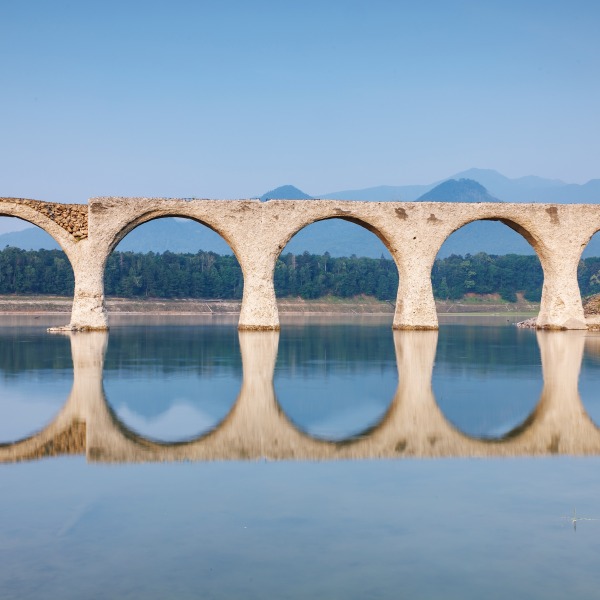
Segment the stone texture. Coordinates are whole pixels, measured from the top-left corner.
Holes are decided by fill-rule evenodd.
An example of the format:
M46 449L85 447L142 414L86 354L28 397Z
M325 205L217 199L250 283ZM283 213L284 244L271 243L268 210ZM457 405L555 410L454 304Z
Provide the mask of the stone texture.
M35 200L16 198L0 198L0 203L8 204L11 203L28 207L44 215L50 219L72 236L75 240L79 240L87 238L88 228L88 209L87 205L81 204L67 204L46 202ZM2 206L0 206L0 214L2 210Z
M278 330L279 321L273 281L274 266L279 255L289 240L307 225L324 219L339 218L361 225L379 237L389 250L397 266L400 278L393 325L395 329L417 330L437 329L438 323L431 282L431 267L438 251L448 236L461 227L476 220L499 220L525 237L539 256L545 274L537 327L545 329L586 329L586 325L577 280L577 266L583 249L600 226L600 206L491 203L393 202L359 202L328 200L273 200L263 203L257 200L219 200L109 197L91 199L88 204L87 222L84 218L85 207L16 199L0 199L0 214L19 216L42 227L60 243L71 261L75 274L75 292L70 329L106 329L108 325L104 299L103 274L107 257L121 240L136 227L151 220L164 217L186 217L207 225L223 237L239 260L244 276L244 288L239 327L244 330Z

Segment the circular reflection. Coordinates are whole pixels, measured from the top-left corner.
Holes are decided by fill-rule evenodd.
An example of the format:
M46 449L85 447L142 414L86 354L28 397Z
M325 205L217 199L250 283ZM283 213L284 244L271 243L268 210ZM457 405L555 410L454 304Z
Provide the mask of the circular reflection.
M40 431L54 419L66 402L73 384L73 370L69 337L48 335L44 329L21 328L0 328L0 443L9 443L26 438Z
M543 385L540 355L535 333L512 326L493 326L487 327L447 325L440 327L435 366L433 372L432 385L438 405L448 421L461 432L473 438L488 439L501 439L526 421L538 403Z
M398 385L398 378L392 334L389 325L380 326L356 325L310 325L302 327L284 327L281 332L274 382L275 390L280 407L297 428L313 437L333 441L338 441L355 437L375 426L383 419L392 401Z
M110 334L104 372L104 384L108 403L118 419L124 426L145 438L162 442L177 442L199 437L216 428L235 404L241 386L242 372L237 330L230 326L155 326L114 328Z
M596 332L591 332L586 335L583 359L579 379L579 387L580 397L585 409L585 410L596 426L600 426L600 397L598 393L600 382L600 333Z

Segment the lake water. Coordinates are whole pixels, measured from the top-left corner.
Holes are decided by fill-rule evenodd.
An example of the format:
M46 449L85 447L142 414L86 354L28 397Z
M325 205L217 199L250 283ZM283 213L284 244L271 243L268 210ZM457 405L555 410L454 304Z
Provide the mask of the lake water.
M505 319L448 319L437 332L392 332L389 318L287 320L279 333L238 333L233 320L203 322L195 318L121 318L109 333L50 335L45 330L52 318L0 318L0 463L0 599L51 598L357 598L597 598L600 581L600 519L600 505L600 333L520 331Z

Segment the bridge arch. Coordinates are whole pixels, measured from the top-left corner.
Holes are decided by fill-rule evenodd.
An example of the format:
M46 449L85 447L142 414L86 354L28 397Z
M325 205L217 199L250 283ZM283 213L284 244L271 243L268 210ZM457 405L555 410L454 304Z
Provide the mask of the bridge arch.
M540 257L547 251L543 244L543 237L536 230L534 225L522 215L507 217L498 212L488 209L476 214L465 215L451 223L449 230L445 231L443 239L438 241L437 254L443 244L454 233L465 226L480 221L499 222L505 225L523 237Z
M277 259L290 240L301 231L313 224L326 221L337 220L345 221L360 226L376 236L383 244L396 261L397 255L395 248L392 242L392 237L381 226L375 219L370 219L369 216L362 214L360 203L354 203L358 205L355 211L352 206L345 209L333 207L329 207L325 210L320 210L313 215L311 211L302 218L292 220L289 226L279 238L277 246L278 250L275 257Z
M224 220L217 218L213 218L206 210L200 214L194 210L184 210L175 206L171 209L157 208L151 208L134 215L123 223L119 223L118 228L110 234L110 238L107 249L107 255L111 253L124 238L135 229L144 224L153 221L165 218L175 218L188 219L208 228L218 234L229 246L236 256L241 252L236 246L236 240L234 236L230 235L229 231L222 226Z
M146 225L165 219L179 219L196 224L199 230L205 228L216 235L223 244L222 254L234 256L233 267L236 282L230 294L226 294L223 298L231 300L238 300L243 296L246 274L249 267L247 261L243 260L244 255L235 244L235 239L224 229L220 225L218 219L211 220L210 216L193 214L185 211L175 210L170 212L160 211L148 211L129 221L113 234L107 248L101 264L104 294L106 294L107 279L108 273L107 268L111 254L117 249L119 244L125 240L129 234ZM190 284L194 293L201 292L206 286L206 281L202 283ZM160 254L167 252L179 252L170 248L168 243L159 250L148 249ZM211 249L198 247L192 254L203 251L208 255ZM212 298L221 297L218 292L216 295L207 294ZM213 268L210 261L208 267ZM179 295L175 297L191 297ZM148 250L143 250L144 254Z
M284 200L274 200L264 203L265 211L270 218L270 224L274 226L269 232L271 240L265 249L265 269L273 287L275 283L275 272L278 261L282 259L288 245L298 235L310 231L310 227L320 224L338 222L360 227L365 233L373 234L382 245L377 257L366 257L374 259L388 253L395 266L395 270L399 277L401 262L401 252L394 238L394 233L387 216L380 214L365 202L343 202L335 203L320 200L300 201L292 204ZM395 280L392 284L394 291L390 300L398 302L399 287ZM323 248L312 252L321 254L327 252L336 253L335 248ZM361 254L350 249L343 255ZM301 210L294 209L294 204L300 205ZM273 288L273 299L276 293Z
M335 296L348 297L364 293L388 301L396 301L398 294L398 261L393 252L393 247L382 233L367 222L359 219L334 216L314 220L293 232L289 232L279 244L285 246L278 251L272 266L272 276L277 295L281 300L285 295L301 296L308 299L318 299L326 292L333 292ZM346 267L366 268L369 264L369 278L361 281L360 285L348 280L344 286L333 291L329 289L328 278L332 272L331 264L344 262ZM296 235L317 235L315 240L318 246L308 251L294 248ZM329 236L322 236L331 229L319 228L323 224L335 226L330 238L336 238L348 231L352 238L351 243L338 243L337 247L328 244ZM309 283L300 281L294 278L298 272L296 265L297 260L310 270ZM366 243L371 244L363 251L359 250ZM378 258L386 258L387 262L380 263ZM351 246L356 238L356 247ZM369 240L373 234L376 239ZM377 247L372 250L373 243Z
M103 301L103 271L107 255L129 231L144 222L166 216L191 218L213 229L228 243L241 266L245 278L240 329L277 329L279 325L272 278L277 258L292 235L312 222L338 218L356 223L377 235L389 249L400 275L393 328L406 329L430 329L438 326L430 283L431 265L440 246L451 233L469 222L480 220L500 220L528 239L540 259L544 273L544 283L537 327L561 329L582 329L586 327L577 280L577 266L582 249L599 226L598 206L491 203L457 204L438 202L362 202L319 200L300 201L272 200L262 203L257 200L228 201L146 198L96 198L89 201L89 211L84 214L80 205L62 205L61 209L85 224L86 232L69 232L69 227L53 222L52 211L57 205L46 203L40 208L18 199L1 199L6 216L17 216L41 227L55 238L74 266L76 282L71 327L75 329L105 329L107 325Z
M34 204L39 201L35 201L6 198L0 198L0 217L13 217L29 223L38 227L50 236L60 247L65 253L72 264L74 249L77 243L74 237L48 216L42 212L37 210L28 204L23 204L26 202Z
M481 268L493 259L482 260L488 257L497 257L506 264L505 255L511 254L520 256L530 254L535 257L530 266L539 265L540 271L527 270L528 277L521 281L524 287L517 290L524 293L529 302L539 301L544 287L545 273L549 268L546 258L548 252L541 240L525 226L513 219L497 218L484 215L466 219L452 226L450 232L444 235L443 239L438 240L437 251L435 258L431 265L431 278L437 285L437 297L441 300L453 299L461 300L464 294L468 294L470 288L474 294L500 293L503 299L514 303L517 299L511 289L499 288L496 281L492 286L488 278L488 287L481 279L469 278L466 282L446 281L446 277L456 280L456 269L459 265L451 257L460 256L465 262L469 256L471 261L479 261ZM489 239L485 236L486 230L478 225L489 224L497 224L502 229L506 228L521 237L522 248L509 252L491 236L495 228L491 229ZM468 246L470 239L474 239L474 243L480 248L471 250ZM450 250L446 244L458 243L460 247ZM515 275L523 271L511 265ZM488 277L494 276L494 269L487 273ZM530 258L523 259L530 265ZM446 267L447 261L451 263L450 267ZM467 283L471 287L464 287ZM434 264L437 268L434 272ZM439 289L443 285L445 289Z
M531 205L523 206L500 203L464 205L457 206L456 210L450 211L439 231L440 236L436 245L436 253L447 238L455 231L467 224L477 221L500 221L523 236L529 243L539 258L544 276L541 297L540 309L537 319L537 327L545 329L586 329L586 325L576 276L577 265L581 251L581 230L586 230L585 215L570 210L569 206L543 205Z

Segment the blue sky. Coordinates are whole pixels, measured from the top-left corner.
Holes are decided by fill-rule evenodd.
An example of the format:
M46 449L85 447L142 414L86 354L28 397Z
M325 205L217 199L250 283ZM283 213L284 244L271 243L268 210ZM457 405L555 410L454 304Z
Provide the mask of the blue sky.
M278 185L292 183L312 195L353 188L433 182L470 167L495 168L511 178L531 174L581 183L600 176L600 2L427 1L221 1L117 2L0 0L0 195L71 202L103 195L135 195L231 198L259 195Z

